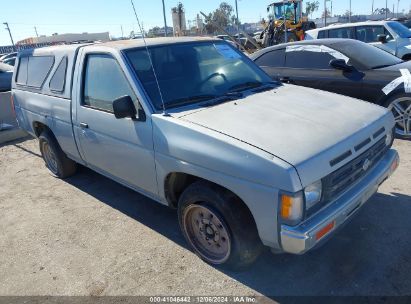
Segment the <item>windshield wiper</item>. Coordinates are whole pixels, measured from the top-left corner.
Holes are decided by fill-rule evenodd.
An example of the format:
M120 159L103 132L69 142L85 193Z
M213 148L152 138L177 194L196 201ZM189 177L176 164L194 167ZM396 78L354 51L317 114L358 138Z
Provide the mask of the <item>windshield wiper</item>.
M251 89L258 88L264 85L265 83L257 81L254 82L250 81L251 82L247 82L235 85L229 88L229 93L234 92L239 92Z
M174 107L182 106L198 102L205 101L217 98L219 96L209 94L211 95L198 95L181 98L173 100L167 104L167 108Z
M240 92L252 89L260 88L261 87L271 85L277 85L279 84L273 81L267 82L254 81L256 82L251 81L249 82L242 83L231 87L230 88L228 92L229 93L236 92Z

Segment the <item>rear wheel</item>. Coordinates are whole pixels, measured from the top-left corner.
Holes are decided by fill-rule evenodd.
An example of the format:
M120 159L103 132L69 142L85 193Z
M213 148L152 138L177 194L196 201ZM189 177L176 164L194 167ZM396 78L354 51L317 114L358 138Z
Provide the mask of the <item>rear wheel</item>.
M409 139L411 138L411 94L399 94L394 96L387 101L385 106L393 113L395 120L396 124L395 129L396 136L400 138Z
M41 153L47 167L49 169L53 176L60 178L66 178L71 176L76 173L77 168L77 164L73 161L68 158L62 150L57 141L54 137L50 131L43 131L39 138L39 144Z
M244 206L242 202L230 192L215 185L204 182L196 182L187 188L181 196L179 202L178 210L180 227L185 238L198 256L208 263L214 265L218 265L237 270L246 268L256 261L262 249L262 245L259 239L255 223L248 209Z

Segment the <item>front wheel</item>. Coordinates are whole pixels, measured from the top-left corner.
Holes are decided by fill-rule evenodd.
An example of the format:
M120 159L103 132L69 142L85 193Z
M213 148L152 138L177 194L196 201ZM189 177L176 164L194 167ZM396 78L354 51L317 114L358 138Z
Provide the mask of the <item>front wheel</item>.
M400 94L391 98L387 102L385 106L393 113L395 120L396 124L395 129L396 137L406 139L411 139L411 94Z
M185 238L197 255L209 264L222 266L231 269L237 270L246 268L253 264L261 252L262 247L253 218L247 207L234 195L230 192L215 185L204 182L196 182L187 188L181 196L179 202L178 210L180 227Z

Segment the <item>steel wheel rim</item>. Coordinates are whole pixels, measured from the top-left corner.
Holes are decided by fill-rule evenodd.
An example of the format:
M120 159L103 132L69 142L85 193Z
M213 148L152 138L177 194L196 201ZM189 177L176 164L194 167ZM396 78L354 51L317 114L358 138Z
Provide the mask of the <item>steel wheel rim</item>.
M389 110L393 113L395 120L396 124L395 128L396 134L407 137L411 137L411 97L403 97L395 100L389 105Z
M47 142L43 142L42 145L42 150L45 162L48 168L55 174L57 174L58 170L57 158Z
M213 211L206 207L201 205L191 205L185 209L183 217L183 227L186 235L190 243L198 254L205 260L213 264L223 264L229 259L231 252L231 238L227 228L222 218Z

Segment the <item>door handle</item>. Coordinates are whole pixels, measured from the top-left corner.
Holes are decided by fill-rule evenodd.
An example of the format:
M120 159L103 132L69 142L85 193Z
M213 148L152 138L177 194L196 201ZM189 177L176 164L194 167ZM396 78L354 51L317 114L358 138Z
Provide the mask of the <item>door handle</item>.
M84 129L88 129L89 127L87 123L80 123L80 127Z

